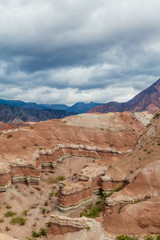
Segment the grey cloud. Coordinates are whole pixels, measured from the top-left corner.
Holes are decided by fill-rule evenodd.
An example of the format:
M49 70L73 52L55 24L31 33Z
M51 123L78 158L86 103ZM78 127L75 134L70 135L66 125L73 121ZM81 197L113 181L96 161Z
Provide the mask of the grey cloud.
M33 101L40 101L45 96L46 102L56 101L57 102L69 103L73 102L71 98L76 101L83 98L85 101L92 100L103 102L118 99L125 99L120 89L125 89L126 99L140 91L151 84L159 78L160 72L159 68L160 56L160 31L159 27L160 17L159 12L160 8L160 4L159 0L154 0L151 2L148 0L114 0L110 1L100 0L63 0L63 4L60 0L30 0L26 1L18 0L1 0L0 5L0 83L7 88L12 88L13 91L0 92L6 98L19 98L30 101L31 96L30 92L31 88L35 94ZM131 94L127 94L126 87ZM60 97L62 92L65 98ZM48 96L45 91L49 92ZM97 94L101 94L100 98Z

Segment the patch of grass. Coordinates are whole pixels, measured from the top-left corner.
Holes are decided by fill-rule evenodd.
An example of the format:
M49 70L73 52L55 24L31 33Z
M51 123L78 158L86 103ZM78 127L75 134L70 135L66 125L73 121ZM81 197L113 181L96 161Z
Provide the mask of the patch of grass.
M58 176L54 178L49 178L49 182L52 183L58 183L60 181L64 181L65 180L65 176Z
M8 218L9 217L11 217L17 214L17 213L12 211L8 211L3 215Z
M119 235L121 236L117 236L116 239L117 240L138 240L138 238L134 236L130 237L132 236L123 235Z
M13 219L9 222L13 225L17 224L21 225L25 225L26 223L26 219L21 216L16 216L18 217L12 218Z
M4 220L2 219L0 219L0 223L4 222Z
M156 239L159 240L160 240L160 235L157 235Z
M154 240L154 237L150 235L148 235L144 237L144 240Z
M10 134L6 136L8 137L6 138L11 138L12 136L12 134Z

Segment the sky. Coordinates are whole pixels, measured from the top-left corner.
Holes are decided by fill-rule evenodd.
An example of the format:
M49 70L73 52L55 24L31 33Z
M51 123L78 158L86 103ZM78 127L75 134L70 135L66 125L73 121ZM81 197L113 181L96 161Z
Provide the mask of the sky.
M0 0L0 98L20 100L30 102L59 104L63 103L71 105L77 102L88 102L92 101L102 103L113 101L123 102L128 100L160 78L160 1L158 0L50 0Z

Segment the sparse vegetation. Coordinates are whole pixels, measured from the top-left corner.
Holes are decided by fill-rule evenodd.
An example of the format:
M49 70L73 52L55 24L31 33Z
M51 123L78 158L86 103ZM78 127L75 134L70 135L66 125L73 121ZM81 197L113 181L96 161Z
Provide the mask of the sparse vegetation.
M51 222L48 222L46 223L47 227L51 227Z
M22 213L23 216L27 216L29 211L30 210L24 210Z
M46 200L44 203L44 206L48 206L48 202Z
M17 213L12 211L8 211L3 215L8 218L9 217L11 217L17 214Z
M160 240L160 235L157 235L156 239L159 240Z
M102 201L98 201L94 204L90 204L92 205L86 206L86 208L82 211L84 212L80 213L80 217L84 216L88 217L93 218L99 217L100 213L102 210L105 204L105 201L104 201L100 200Z
M114 145L113 143L108 146L112 147L114 146Z
M39 232L37 232L33 230L32 232L32 236L36 238L43 236L47 236L46 229L44 228L40 228Z
M58 191L56 191L55 194L56 197L58 197Z
M0 223L4 222L4 220L2 219L0 219Z
M59 183L57 182L65 180L65 176L58 176L54 178L49 178L49 182L52 183Z
M12 136L12 134L10 134L6 136L8 137L6 138L11 138Z
M46 209L44 208L40 208L42 214L45 214L46 213Z
M11 206L10 205L6 205L7 210L8 209L11 209Z
M154 240L153 236L149 235L148 235L144 237L144 240Z
M21 225L25 225L26 223L26 219L21 216L16 216L18 217L12 218L13 219L9 222L13 225L17 224Z
M54 193L55 192L50 192L49 194L49 198L53 197Z

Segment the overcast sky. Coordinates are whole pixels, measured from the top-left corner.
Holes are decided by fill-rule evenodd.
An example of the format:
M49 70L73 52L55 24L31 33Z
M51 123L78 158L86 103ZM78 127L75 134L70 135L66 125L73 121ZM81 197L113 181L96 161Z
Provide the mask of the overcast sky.
M124 101L128 100L160 78L160 0L45 0L0 0L0 98L11 99L16 99L41 103L64 103L70 105L79 101L93 101L97 102L120 101Z

